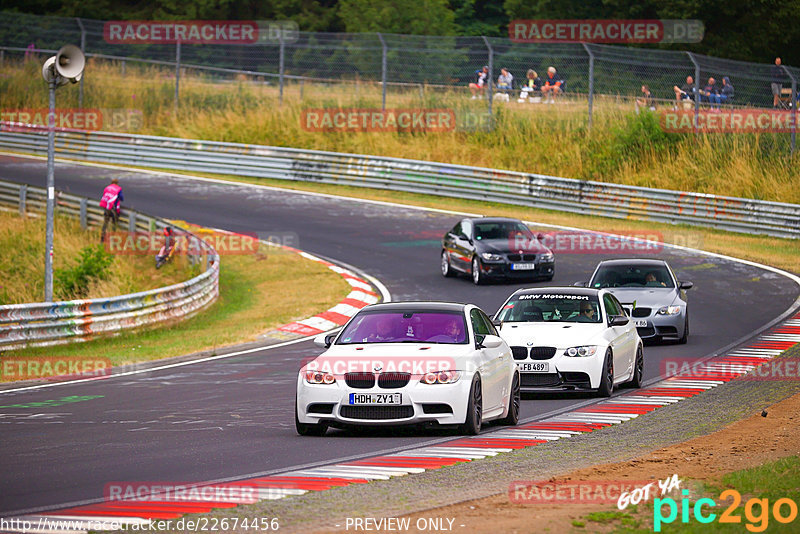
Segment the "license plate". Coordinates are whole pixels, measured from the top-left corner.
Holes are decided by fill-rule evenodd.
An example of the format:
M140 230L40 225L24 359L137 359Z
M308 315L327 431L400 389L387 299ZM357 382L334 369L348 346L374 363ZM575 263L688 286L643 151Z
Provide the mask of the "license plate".
M510 266L512 270L535 270L537 264L533 263L514 263Z
M402 398L401 393L349 393L349 405L385 405L389 404L392 405L396 404L398 405L402 403Z
M549 362L527 362L525 363L518 363L519 369L520 371L529 372L536 372L547 373L549 370Z
M647 320L636 320L635 322L635 326L638 327L647 327L648 325L648 324Z

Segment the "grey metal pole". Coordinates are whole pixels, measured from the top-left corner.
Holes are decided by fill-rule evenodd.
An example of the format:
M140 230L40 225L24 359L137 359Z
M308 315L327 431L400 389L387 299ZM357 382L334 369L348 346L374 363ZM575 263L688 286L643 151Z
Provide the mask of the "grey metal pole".
M81 20L79 17L75 17L81 32L81 44L80 46L81 52L85 54L85 50L86 32ZM81 77L79 84L79 108L83 108L84 84L84 76Z
M493 76L493 49L487 37L482 35L482 37L487 47L489 55L488 56L489 61L488 62L489 70L487 84L488 113L490 118L493 117L492 104Z
M382 47L382 65L381 69L382 75L382 111L385 111L386 107L386 89L387 67L387 46L385 41L381 33L376 33L381 43Z
M792 91L790 104L792 108L792 114L793 116L791 134L790 155L794 154L796 147L797 114L797 83L795 78L785 65L781 65L784 71L790 79L792 83Z
M285 49L283 37L283 33L282 30L279 34L280 47L279 58L279 102L281 105L283 101L284 83L284 57Z
M686 52L695 67L695 92L694 97L695 105L694 128L696 135L699 131L699 112L700 100L699 87L700 69L699 65L691 52Z
M593 122L593 104L594 82L594 55L589 47L586 43L581 43L589 56L589 74L588 97L588 129L591 130Z
M54 229L54 202L55 198L54 177L54 144L55 122L55 96L56 84L55 75L49 83L48 145L47 164L46 236L45 257L45 302L53 302L53 251Z
M175 87L174 106L176 111L178 109L179 101L180 70L181 50L181 45L180 41L176 41L176 76Z

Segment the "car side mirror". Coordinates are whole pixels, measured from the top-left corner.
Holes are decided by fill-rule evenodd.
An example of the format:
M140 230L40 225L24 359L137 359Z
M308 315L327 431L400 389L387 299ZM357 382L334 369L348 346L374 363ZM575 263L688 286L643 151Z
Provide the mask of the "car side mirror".
M502 321L498 319L492 319L492 323L495 327L500 328L502 325Z
M504 342L500 337L493 335L486 335L482 336L483 340L479 340L479 346L483 348L491 348L489 349L499 348Z
M623 326L627 325L629 321L628 317L624 316L614 315L609 317L609 326Z
M584 281L581 281L573 283L573 286L578 287L587 287L588 283L589 282Z
M679 283L679 289L683 290L687 290L692 288L693 286L693 282L689 281L682 281L680 282Z
M329 348L335 339L338 333L334 333L324 334L324 333L316 336L313 341L315 345L321 348Z

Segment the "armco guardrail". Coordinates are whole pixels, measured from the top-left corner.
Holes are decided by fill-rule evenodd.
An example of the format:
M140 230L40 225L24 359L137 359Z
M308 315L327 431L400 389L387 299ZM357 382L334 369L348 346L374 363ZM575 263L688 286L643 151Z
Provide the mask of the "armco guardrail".
M188 240L197 240L197 250L202 250L205 266L204 272L188 281L148 291L107 298L9 305L0 306L0 351L37 345L48 345L88 339L96 335L187 318L213 303L218 295L219 257L216 251L197 236L187 233ZM46 194L44 189L0 181L0 205L18 208L20 213L45 212ZM102 223L103 215L96 201L59 192L56 197L56 212L79 217L83 226ZM152 231L167 226L166 221L125 209L120 223L131 231ZM196 261L204 261L198 256L189 256Z
M738 232L800 239L800 205L595 182L518 172L394 158L163 137L95 132L60 131L56 136L56 149L59 156L73 159L165 169L204 172L386 189L513 204L591 215L696 225ZM45 128L0 122L0 149L45 155L47 142Z

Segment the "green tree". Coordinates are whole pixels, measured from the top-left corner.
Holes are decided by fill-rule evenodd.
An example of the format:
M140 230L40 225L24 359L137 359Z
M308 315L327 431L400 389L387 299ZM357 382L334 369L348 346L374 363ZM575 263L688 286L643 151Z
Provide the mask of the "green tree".
M407 0L401 3L391 0L341 0L338 5L338 14L347 32L355 33L362 32L377 32L424 35L455 35L455 17L446 0Z

